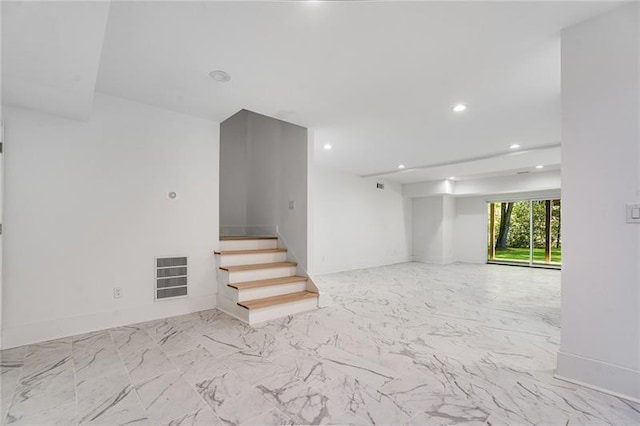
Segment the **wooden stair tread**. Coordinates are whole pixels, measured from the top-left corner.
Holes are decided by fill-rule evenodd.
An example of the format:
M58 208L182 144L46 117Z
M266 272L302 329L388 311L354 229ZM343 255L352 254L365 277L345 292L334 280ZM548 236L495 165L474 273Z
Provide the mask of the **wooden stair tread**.
M232 266L223 266L219 269L230 272L246 271L266 269L276 268L283 267L296 267L298 263L286 261L284 262L263 263L259 264L238 265Z
M253 254L274 253L278 253L287 252L287 249L283 248L274 248L272 249L253 249L239 250L235 250L213 251L217 255L236 255Z
M317 293L306 291L302 292L292 293L247 301L236 303L240 306L250 310L268 307L287 303L319 297Z
M276 240L279 238L276 236L220 236L219 239L221 241L225 241L246 240Z
M232 283L228 284L229 287L234 288L239 290L265 287L299 282L306 282L308 278L301 276L291 276L285 277L261 280L249 281L237 283Z

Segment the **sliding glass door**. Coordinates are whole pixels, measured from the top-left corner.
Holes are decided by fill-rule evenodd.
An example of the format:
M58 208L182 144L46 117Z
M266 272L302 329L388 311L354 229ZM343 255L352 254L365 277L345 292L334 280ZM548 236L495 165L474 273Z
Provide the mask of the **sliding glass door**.
M560 200L537 200L532 202L533 212L533 221L532 225L533 233L533 257L532 262L535 264L549 264L560 265L561 258L560 235Z
M488 203L488 262L495 263L559 267L561 263L560 199L549 199L547 200L527 200L496 202Z

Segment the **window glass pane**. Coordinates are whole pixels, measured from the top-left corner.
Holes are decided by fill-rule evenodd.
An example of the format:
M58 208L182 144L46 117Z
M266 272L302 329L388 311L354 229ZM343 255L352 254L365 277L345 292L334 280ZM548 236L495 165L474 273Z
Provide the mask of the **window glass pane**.
M557 199L552 201L551 214L551 263L561 264L561 199Z
M547 263L551 260L545 257L546 251L547 232L546 225L548 223L546 219L547 209L547 201L533 201L533 242L534 248L533 257L533 261L537 263Z
M494 257L495 260L518 263L529 263L530 226L529 217L529 201L516 201L514 202L504 202L494 203L494 235L492 239L495 252Z

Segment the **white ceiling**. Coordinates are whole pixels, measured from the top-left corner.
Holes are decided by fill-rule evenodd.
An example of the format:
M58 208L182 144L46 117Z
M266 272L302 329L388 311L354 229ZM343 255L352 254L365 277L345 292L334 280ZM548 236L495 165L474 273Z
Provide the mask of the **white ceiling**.
M34 104L28 83L46 81L60 99L66 97L72 117L86 100L95 55L100 56L96 90L219 122L243 108L306 126L314 131L317 163L365 175L391 171L400 163L413 167L471 158L504 151L512 142L531 147L560 143L560 30L616 6L610 2L354 2L112 2L101 52L97 46L89 52L88 42L97 43L100 26L87 20L85 8L101 8L106 3L57 3L36 13L66 18L65 31L74 31L74 38L51 39L44 21L16 22L3 3L3 91L12 94L8 103ZM388 179L406 183L463 174L470 176L527 169L542 161L551 167L560 163L559 148L459 165L387 175ZM83 80L81 102L65 92L69 78ZM227 71L233 79L227 84L215 83L207 73L218 68ZM450 108L457 102L468 103L469 111L455 115ZM22 39L48 39L42 48ZM333 145L331 152L320 149L325 142ZM55 52L67 53L57 62ZM66 7L62 15L52 9ZM29 79L17 77L27 72Z
M549 148L530 151L517 152L513 151L489 158L456 161L452 164L412 169L408 168L403 170L394 169L392 174L373 174L383 179L403 184L408 183L439 180L452 178L457 181L496 176L509 175L514 175L526 172L534 173L542 171L555 170L560 168L560 147L556 145ZM536 169L540 164L544 169Z
M91 109L103 41L109 9L109 3L67 2L8 2L2 2L2 103L30 108L75 119L87 119Z

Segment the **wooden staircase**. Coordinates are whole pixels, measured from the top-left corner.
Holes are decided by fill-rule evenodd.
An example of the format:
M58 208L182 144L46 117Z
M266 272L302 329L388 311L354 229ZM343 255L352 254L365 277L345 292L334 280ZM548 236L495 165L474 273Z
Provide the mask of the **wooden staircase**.
M318 294L308 289L308 278L297 274L297 263L287 260L287 249L278 247L278 237L243 236L239 237L220 237L220 250L215 252L217 261L219 289L218 296L218 308L250 324L261 322L318 308Z

